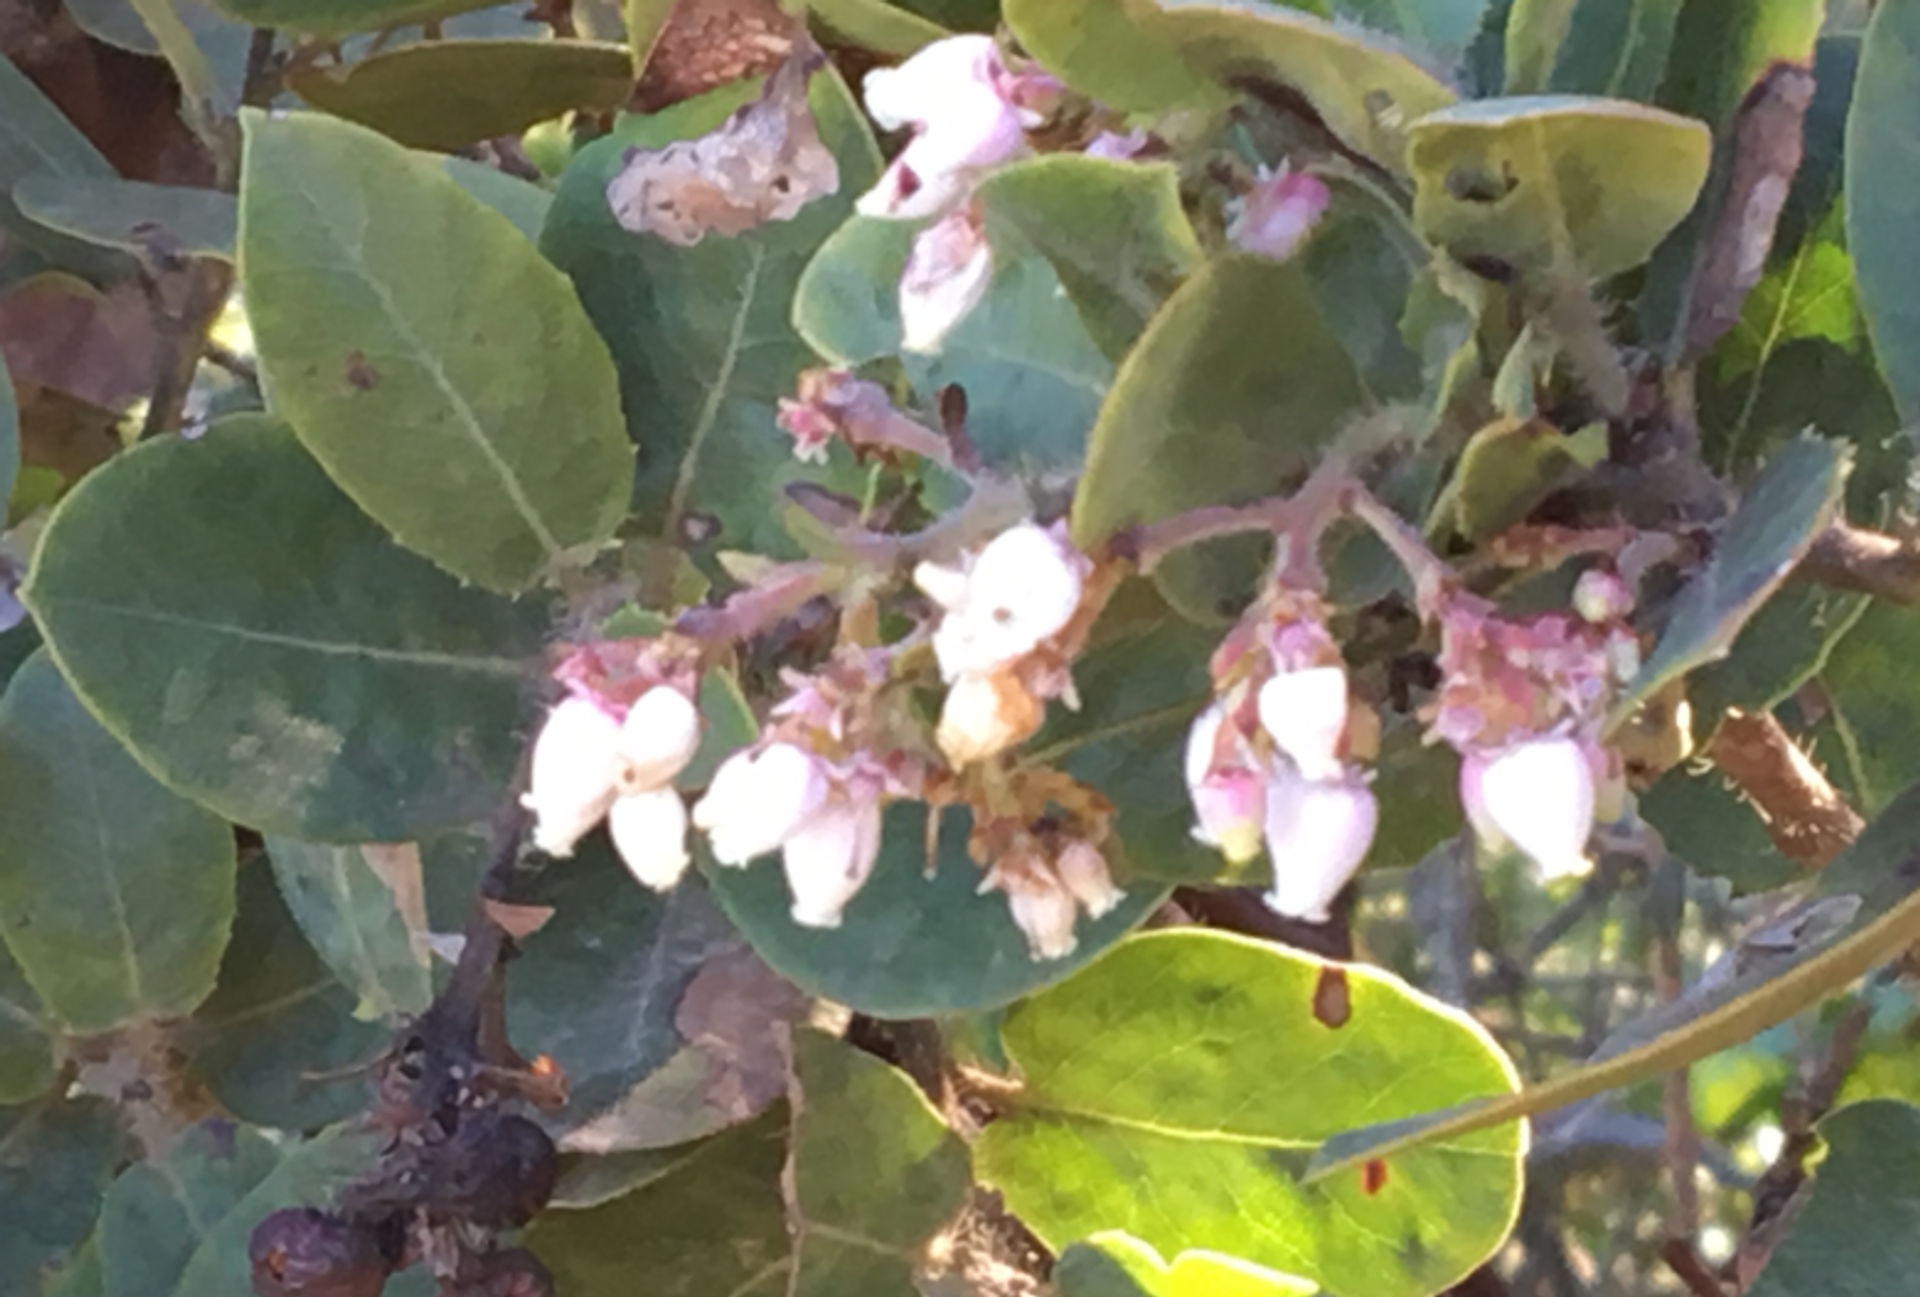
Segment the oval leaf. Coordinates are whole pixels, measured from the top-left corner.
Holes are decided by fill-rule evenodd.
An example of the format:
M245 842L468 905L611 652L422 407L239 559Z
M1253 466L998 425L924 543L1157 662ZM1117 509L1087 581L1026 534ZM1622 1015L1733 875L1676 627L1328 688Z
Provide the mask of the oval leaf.
M527 588L568 549L605 542L625 510L631 466L611 360L565 280L505 218L470 196L431 159L415 155L369 130L316 115L267 116L248 114L240 201L241 285L273 405L346 493L401 541L462 577L509 593Z
M26 1294L39 1293L43 1275L67 1260L92 1229L104 1195L117 1170L134 1151L117 1106L104 1099L87 1096L0 1110L0 1199L8 1208L0 1217L0 1292Z
M538 612L467 588L393 544L335 488L282 425L256 415L217 424L198 442L171 440L146 443L93 472L64 500L48 525L23 597L87 704L168 784L239 822L309 840L399 841L483 816L496 801L517 763L522 665L538 653L542 626Z
M1881 366L1903 416L1910 423L1920 419L1920 260L1912 255L1912 218L1920 199L1920 173L1913 161L1920 148L1920 6L1910 3L1884 3L1876 9L1864 42L1846 134L1845 181L1848 244L1853 256L1860 296Z
M1461 260L1492 260L1538 272L1576 264L1589 278L1605 277L1641 264L1691 209L1706 177L1712 149L1711 134L1703 123L1632 102L1577 96L1535 96L1479 101L1428 114L1411 127L1410 163L1416 182L1414 218L1423 234Z
M359 31L374 31L409 24L427 24L439 19L487 7L491 0L213 0L219 9L248 24L322 36L342 36Z
M417 952L392 890L368 862L360 846L314 844L272 836L266 844L271 865L285 902L302 931L343 983L359 993L359 1016L376 1017L418 1013L425 1009L433 993L424 951Z
M1504 1240L1519 1206L1524 1136L1512 1126L1394 1160L1368 1174L1308 1187L1294 1180L1311 1146L1356 1121L1468 1097L1511 1092L1519 1081L1511 1064L1478 1024L1375 968L1333 965L1276 946L1216 933L1166 930L1131 938L1083 974L1012 1009L1001 1032L1024 1085L1011 1112L989 1126L974 1147L976 1171L1041 1238L1054 1246L1105 1228L1122 1228L1167 1255L1194 1248L1225 1253L1342 1291L1381 1297L1426 1297L1470 1272ZM1315 1018L1317 987L1337 968L1348 994L1348 1016L1335 1028Z
M1184 1251L1169 1265L1152 1247L1123 1232L1107 1231L1071 1246L1060 1256L1052 1276L1061 1297L1305 1297L1320 1290L1314 1283L1268 1270L1237 1258L1203 1251Z
M51 1015L76 1032L98 1032L135 1019L187 1014L211 991L234 914L234 843L227 823L159 785L82 706L45 653L38 653L14 675L0 705L0 933Z
M0 1105L22 1103L44 1092L55 1079L54 1038L39 1000L4 946L0 943Z
M26 177L14 186L13 199L27 217L49 228L89 242L136 252L149 247L176 253L233 259L238 210L234 196L223 191L104 178L41 173Z
M281 1158L277 1146L257 1131L218 1120L190 1128L169 1150L163 1163L135 1165L114 1181L103 1202L97 1235L102 1271L102 1297L198 1297L176 1283L214 1227L235 1211L249 1192L274 1171Z
M347 66L313 67L291 76L291 88L313 106L376 130L409 147L451 152L480 141L519 133L533 125L575 110L605 113L624 107L634 85L632 54L625 45L581 40L438 40L387 50Z

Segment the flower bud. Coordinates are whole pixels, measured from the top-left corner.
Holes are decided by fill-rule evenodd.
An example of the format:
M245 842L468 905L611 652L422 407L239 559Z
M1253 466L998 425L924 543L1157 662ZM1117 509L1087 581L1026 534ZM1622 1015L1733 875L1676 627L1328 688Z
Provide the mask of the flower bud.
M1622 620L1632 612L1635 602L1633 591L1624 579L1612 572L1597 568L1584 571L1576 582L1572 598L1573 606L1583 620L1595 624Z
M1018 678L1007 672L984 675L964 674L954 681L945 699L936 732L936 742L951 765L959 768L987 759L1024 741L1039 729L1044 719L1045 707Z
M1324 781L1307 781L1288 770L1276 778L1268 793L1267 839L1274 881L1265 901L1277 913L1310 922L1327 922L1329 905L1356 872L1370 847L1377 825L1378 809L1374 794L1356 777Z
M844 909L868 879L876 862L881 843L882 811L877 798L832 801L785 841L783 863L791 898L791 916L798 925L815 928L838 928Z
M1192 834L1197 841L1220 850L1234 864L1246 863L1260 853L1264 831L1267 795L1265 775L1247 767L1214 766L1218 737L1226 716L1222 704L1215 703L1200 714L1190 730L1185 762L1185 774L1197 821Z
M1530 858L1548 879L1583 873L1590 867L1584 851L1592 831L1595 806L1594 770L1583 745L1571 737L1528 738L1493 754L1470 753L1463 762L1461 774L1462 803L1480 836L1494 846L1509 843Z
M686 849L687 813L679 793L671 788L658 788L622 796L615 801L608 814L608 827L613 844L632 875L642 884L658 892L670 889L678 883L690 860Z
M1083 840L1074 840L1061 850L1054 863L1055 870L1062 885L1085 911L1090 919L1098 920L1109 913L1124 899L1124 892L1114 884L1104 856L1095 846Z
M554 707L545 720L533 748L528 792L522 798L522 805L534 813L533 842L536 848L554 857L569 857L576 843L605 815L617 793L621 726L611 715L590 700L570 696Z
M1075 899L1061 884L1050 878L1032 875L1006 885L1010 913L1015 923L1027 937L1032 957L1041 960L1053 960L1067 957L1077 949L1076 925L1078 909Z
M915 353L938 353L951 330L982 300L994 270L991 249L977 217L964 208L948 215L915 236L899 285L898 307L902 330L901 351Z
M697 750L701 735L701 722L697 708L682 692L669 686L655 686L640 697L629 710L621 728L619 751L622 762L620 777L621 792L629 794L665 786L681 772Z
M1330 779L1339 772L1341 764L1338 752L1348 718L1348 684L1343 666L1321 666L1277 674L1261 687L1257 702L1261 724L1281 751L1293 760L1303 776L1311 780Z
M740 866L781 846L823 805L829 791L826 775L816 757L791 743L776 743L757 753L739 752L728 758L717 770L706 794L693 810L693 822L707 832L715 860L724 865Z
M1296 251L1330 204L1331 196L1326 184L1311 174L1290 172L1283 168L1277 173L1263 171L1253 188L1229 206L1228 240L1246 250L1277 259L1286 259Z

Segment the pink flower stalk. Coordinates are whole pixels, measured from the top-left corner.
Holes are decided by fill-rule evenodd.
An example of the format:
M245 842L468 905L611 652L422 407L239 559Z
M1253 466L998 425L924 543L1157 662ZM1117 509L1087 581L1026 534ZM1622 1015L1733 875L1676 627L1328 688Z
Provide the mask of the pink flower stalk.
M1227 239L1237 246L1281 261L1296 252L1330 205L1330 191L1319 178L1307 173L1295 173L1284 165L1276 172L1262 167L1252 188L1229 205Z
M804 462L826 462L829 446L838 437L857 452L869 450L896 450L914 453L950 465L952 450L945 437L898 411L883 386L857 378L843 369L817 368L804 371L798 377L795 397L778 400L777 424L794 438L794 456Z

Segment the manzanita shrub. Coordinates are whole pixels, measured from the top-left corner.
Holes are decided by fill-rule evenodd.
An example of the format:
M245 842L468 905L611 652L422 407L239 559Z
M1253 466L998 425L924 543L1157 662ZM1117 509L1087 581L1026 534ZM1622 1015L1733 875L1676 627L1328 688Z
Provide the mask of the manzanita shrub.
M0 23L0 484L9 497L0 736L0 1294L28 1297L625 1297L1218 1297L1912 1292L1920 1262L1920 1022L1907 981L1920 936L1920 566L1909 481L1920 374L1920 0L1543 0L816 0L543 0L530 12L443 0L67 0Z

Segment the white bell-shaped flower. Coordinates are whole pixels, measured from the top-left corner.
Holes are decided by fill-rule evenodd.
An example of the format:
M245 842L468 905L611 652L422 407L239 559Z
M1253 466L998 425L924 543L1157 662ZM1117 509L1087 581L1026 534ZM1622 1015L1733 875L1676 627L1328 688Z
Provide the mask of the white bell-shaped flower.
M621 790L627 794L665 786L683 770L699 746L701 727L698 709L682 692L669 686L655 686L634 702L621 726L618 752L623 764L620 775Z
M1077 610L1084 590L1086 560L1048 529L1029 522L1019 524L997 535L972 559L963 596L948 611L935 633L934 646L945 679L951 680L964 673L984 673L1022 657L1067 626Z
M963 208L944 217L916 235L899 283L898 304L902 333L901 350L913 353L934 353L940 351L949 332L984 298L994 268L991 248L977 217Z
M1217 745L1225 717L1224 705L1216 702L1200 713L1190 730L1185 757L1185 776L1197 820L1192 834L1197 841L1220 850L1232 863L1244 863L1260 854L1265 831L1267 794L1265 774L1245 766L1215 765Z
M868 111L881 126L892 129L911 126L915 133L878 182L856 205L862 215L914 219L940 214L964 198L983 171L1025 152L1024 113L1004 97L995 81L1000 57L991 36L963 35L931 43L896 68L871 71L862 83Z
M1328 907L1357 870L1370 847L1377 826L1378 802L1362 780L1352 776L1326 780L1308 780L1286 769L1277 775L1268 792L1267 839L1274 879L1265 901L1276 913L1311 922L1325 922L1330 918Z
M591 830L607 812L618 792L620 723L605 710L585 698L569 697L555 706L544 721L533 748L528 789L521 803L535 815L532 839L536 849L556 857L569 856L578 840Z
M1090 918L1096 920L1111 912L1124 898L1124 892L1115 885L1105 859L1098 849L1084 840L1075 840L1062 849L1054 861L1055 870L1063 886Z
M1593 766L1583 745L1572 737L1527 738L1492 754L1471 753L1463 761L1461 776L1462 803L1480 836L1496 847L1508 842L1534 862L1548 879L1584 873L1591 867L1585 851L1595 820L1595 784Z
M1010 749L1037 731L1044 718L1044 706L1016 676L1005 672L986 674L965 674L954 680L945 698L936 731L936 742L946 759L956 769L981 761Z
M826 774L817 758L794 744L776 742L758 753L738 752L722 763L693 814L693 822L707 833L715 859L722 865L741 866L782 846L822 807L830 790Z
M1345 668L1335 665L1278 673L1261 687L1257 701L1261 724L1280 750L1293 760L1303 776L1311 780L1333 778L1341 768L1338 750L1348 720L1348 686Z
M679 882L689 863L686 841L688 822L687 810L678 792L670 788L654 788L618 797L608 812L608 827L612 842L627 868L640 883L656 891L669 890Z
M1007 888L1009 910L1015 923L1027 937L1030 952L1035 959L1050 960L1065 958L1077 949L1076 925L1078 916L1078 906L1074 897L1059 883L1048 877L1024 877Z
M798 925L816 928L838 928L845 908L871 875L881 846L882 812L878 799L835 799L822 808L786 840L783 849L783 863L791 900L791 916Z

